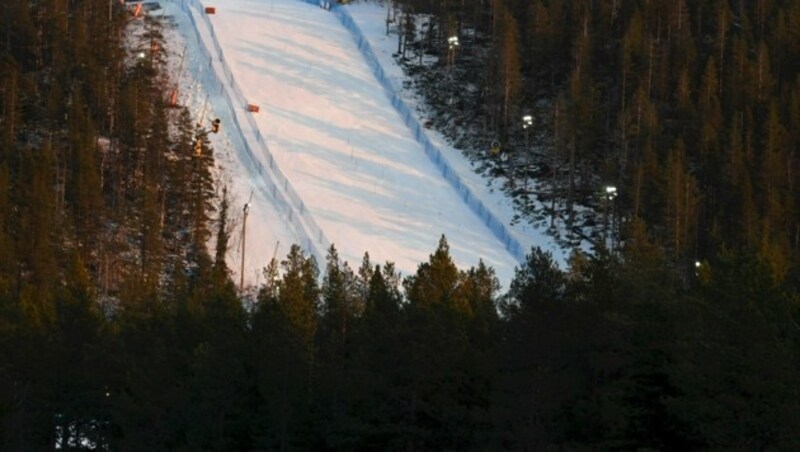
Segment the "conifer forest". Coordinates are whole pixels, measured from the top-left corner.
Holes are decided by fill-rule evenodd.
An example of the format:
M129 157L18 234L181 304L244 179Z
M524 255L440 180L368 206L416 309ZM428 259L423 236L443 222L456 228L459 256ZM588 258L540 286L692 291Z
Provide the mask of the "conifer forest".
M437 115L430 127L461 131L454 138L464 150L487 149L493 139L520 150L513 176L482 151L487 177L525 178L507 191L525 217L594 238L594 250L573 252L566 269L539 248L532 248L508 287L501 288L492 268L481 263L463 270L454 265L446 236L412 275L401 275L390 262L372 262L367 252L357 268L341 262L334 243L321 263L296 245L264 266L263 282L250 293L240 293L225 260L231 241L229 198L213 177L214 151L187 108L170 104L162 33L154 21L134 45L126 32L131 14L116 0L3 0L0 4L0 450L800 450L800 0L395 0L399 60L434 110L457 98L459 115ZM606 182L618 187L610 247L604 228L585 215L605 208L595 189ZM447 77L430 76L448 69L447 36L460 35L460 62ZM452 79L477 79L481 90L453 93ZM535 132L523 139L517 117L531 113ZM436 67L422 71L422 57L440 56ZM533 199L550 210L525 210ZM131 54L144 44L145 59Z

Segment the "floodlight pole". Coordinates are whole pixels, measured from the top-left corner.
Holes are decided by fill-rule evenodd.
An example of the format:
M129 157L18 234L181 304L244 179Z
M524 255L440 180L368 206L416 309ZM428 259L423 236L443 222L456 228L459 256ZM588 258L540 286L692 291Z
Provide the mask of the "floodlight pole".
M453 64L454 66L455 56L456 52L460 44L457 36L453 35L448 38L448 53L447 64L448 70L452 69Z
M613 248L613 236L609 246L608 240L609 236L608 215L609 206L614 200L617 195L617 187L609 185L604 187L604 196L605 200L604 207L604 245L610 249Z
M530 156L529 133L533 123L532 115L527 114L522 117L523 122L523 126L525 138L525 159L524 176L524 188L526 208L529 202L528 185L528 173L527 169Z

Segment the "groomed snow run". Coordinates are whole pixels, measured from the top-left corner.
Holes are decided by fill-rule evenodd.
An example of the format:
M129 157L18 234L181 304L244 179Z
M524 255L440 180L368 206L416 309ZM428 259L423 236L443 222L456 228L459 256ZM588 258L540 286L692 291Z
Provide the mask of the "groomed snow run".
M460 269L475 265L481 260L493 268L506 288L518 261L449 184L400 117L355 44L352 36L331 11L296 0L228 0L216 3L210 0L199 0L203 6L215 6L215 14L208 16L214 30L205 30L204 11L191 9L204 44L212 55L221 50L226 67L214 62L219 81L232 78L237 90L226 86L240 124L251 123L245 116L252 115L257 131L242 125L240 131L253 153L228 168L235 184L254 187L264 186L264 177L287 178L282 198L303 200L289 212L264 203L276 202L268 196L256 196L248 216L246 282L257 282L257 270L265 266L273 254L275 245L293 226L288 217L298 215L311 219L312 226L304 219L305 235L315 242L308 251L320 258L326 244L334 243L341 258L357 268L366 250L375 264L391 260L403 274L413 274L420 263L426 261L443 234L447 237L452 257ZM237 94L261 109L258 113L248 113ZM250 158L254 158L264 171L246 167ZM281 243L279 257L285 254L288 244ZM254 215L257 211L270 211L270 217ZM318 226L323 234L316 234L313 226Z

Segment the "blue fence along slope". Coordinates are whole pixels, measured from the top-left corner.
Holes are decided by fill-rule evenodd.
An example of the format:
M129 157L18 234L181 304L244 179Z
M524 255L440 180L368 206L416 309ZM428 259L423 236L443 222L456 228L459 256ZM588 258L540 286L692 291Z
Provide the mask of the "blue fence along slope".
M438 168L442 175L457 192L461 198L503 244L508 252L520 262L524 261L526 252L524 248L512 234L508 228L471 190L462 180L443 155L440 149L432 143L411 111L397 93L374 54L369 43L345 7L333 2L318 0L303 0L307 3L321 6L331 10L351 33L361 54L384 89L393 106L413 135L415 140L421 145L431 160Z
M228 64L208 16L201 13L203 6L199 0L181 0L181 7L190 20L203 56L208 62L212 85L219 86L220 92L231 112L232 126L235 132L241 136L248 159L266 186L265 195L273 199L276 208L300 237L302 247L313 254L319 262L323 262L330 243L289 181L279 168L252 116L244 115L246 124L255 134L255 146L252 146L244 133L237 112L245 112L247 101ZM196 19L189 7L196 9L210 35L213 52L202 38ZM220 79L219 74L212 68L216 57L222 69L225 79ZM263 156L269 165L266 169L257 155Z

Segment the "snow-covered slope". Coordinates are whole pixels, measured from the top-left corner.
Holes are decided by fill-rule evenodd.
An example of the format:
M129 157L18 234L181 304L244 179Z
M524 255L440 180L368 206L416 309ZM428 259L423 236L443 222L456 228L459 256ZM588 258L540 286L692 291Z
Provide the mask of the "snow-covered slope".
M517 261L504 244L467 205L442 175L393 108L385 92L359 52L351 36L330 11L295 0L229 0L223 3L199 0L216 8L216 14L208 16L214 30L208 30L199 10L191 10L204 45L214 60L205 65L213 69L223 86L217 88L212 81L206 81L207 90L228 96L230 103L215 103L216 110L230 110L219 116L236 116L240 125L233 133L243 135L231 140L237 158L228 167L240 195L252 184L255 196L248 220L246 280L253 283L258 270L271 258L278 240L282 240L278 255L284 254L290 236L302 243L304 236L313 240L316 254L328 243L334 243L344 259L357 266L366 250L375 262L393 260L404 274L412 273L420 262L425 261L442 234L447 236L455 262L462 267L474 265L481 259L496 270L502 283L507 286ZM313 224L300 234L290 220L293 215L309 218ZM263 189L282 177L287 178L278 188L290 190L288 194ZM261 111L255 114L244 112L244 102L260 105ZM294 202L293 208L287 211L280 197ZM226 64L218 62L220 51Z

